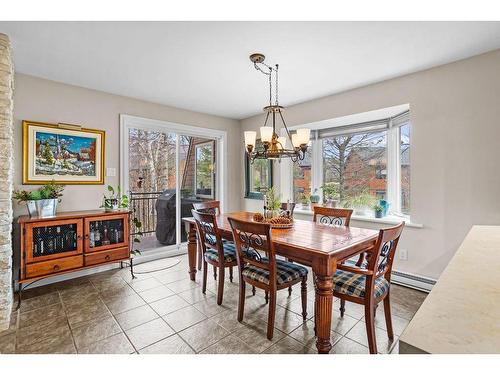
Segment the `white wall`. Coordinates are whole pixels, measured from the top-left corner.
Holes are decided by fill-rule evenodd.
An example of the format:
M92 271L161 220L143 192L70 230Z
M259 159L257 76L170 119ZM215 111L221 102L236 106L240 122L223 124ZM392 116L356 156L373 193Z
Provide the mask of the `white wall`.
M500 175L499 171L500 153L500 49L492 52L450 64L289 107L284 115L289 125L297 125L409 103L411 109L412 141L411 158L411 221L425 225L423 229L405 228L400 247L408 250L408 261L396 260L395 269L433 278L438 277L473 224L500 224ZM245 130L257 130L263 122L263 115L241 121L241 140ZM259 210L262 203L242 198L242 208L248 210ZM356 226L368 226L361 222L352 222ZM244 168L241 168L241 175L244 180ZM242 166L244 160L240 149ZM243 185L241 196L245 193Z
M105 177L105 184L118 185L120 180L119 171L119 114L125 114L189 125L228 131L228 175L239 175L239 144L240 133L238 121L189 111L74 86L59 83L22 74L16 74L15 79L14 114L14 169L14 188L22 187L22 120L29 120L52 123L62 122L80 124L85 127L106 130L105 167L116 168L117 177ZM67 185L60 207L60 211L95 209L99 207L106 185ZM238 210L240 203L240 184L228 184L227 210ZM14 204L15 215L26 214L25 207Z

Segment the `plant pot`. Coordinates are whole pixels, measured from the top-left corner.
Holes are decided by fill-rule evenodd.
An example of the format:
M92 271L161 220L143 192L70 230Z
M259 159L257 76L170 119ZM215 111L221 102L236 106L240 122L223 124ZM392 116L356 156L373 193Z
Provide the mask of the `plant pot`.
M117 211L119 208L119 200L115 198L106 198L104 204L106 213L107 212Z
M383 211L375 211L375 218L382 218L383 216Z
M57 207L58 203L58 199L41 199L43 200L38 200L26 201L27 205L28 213L30 217L36 217L43 218L52 217L56 215Z

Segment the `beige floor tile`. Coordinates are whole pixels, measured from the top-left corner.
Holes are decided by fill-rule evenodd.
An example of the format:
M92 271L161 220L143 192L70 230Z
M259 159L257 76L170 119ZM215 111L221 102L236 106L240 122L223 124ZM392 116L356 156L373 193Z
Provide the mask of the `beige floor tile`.
M50 305L56 304L61 302L59 292L55 291L55 292L44 294L27 299L22 301L20 308L20 312L25 312Z
M14 332L7 335L4 335L0 337L0 354L14 354L16 349L16 333Z
M140 292L143 291L157 287L162 286L162 283L154 278L155 277L148 277L150 278L142 279L134 279L128 282L128 283L136 292Z
M316 354L310 347L304 345L298 341L289 336L285 336L285 337L277 342L269 348L262 353L269 354Z
M163 316L163 319L177 332L178 332L206 319L208 318L202 313L198 310L192 306L188 306L183 308Z
M202 288L195 288L179 293L178 294L178 295L189 303L192 304L202 301L207 300L215 300L216 296L215 294L207 290L204 295L201 289Z
M152 303L150 305L158 314L162 316L167 314L185 307L189 306L189 303L188 303L177 295L171 296Z
M289 332L289 336L290 336L303 344L312 348L315 347L316 341L316 337L314 331L314 321L309 320L303 324L290 333ZM331 336L330 338L332 345L342 338L342 335L336 332L331 331Z
M99 299L95 299L86 303L76 304L65 306L66 314L69 322L72 327L81 323L99 318L107 317L111 317L111 314L105 304Z
M329 354L369 354L368 348L348 338L344 337L336 343L331 350Z
M187 342L194 350L198 352L217 342L218 341L229 334L229 332L214 322L209 320L205 320L179 333L183 340Z
M365 346L368 346L368 342L366 330L366 325L364 321L359 321L345 336L350 339L355 341ZM388 353L392 347L395 341L390 341L387 336L387 332L377 327L376 326L375 330L377 349L378 353ZM397 336L395 336L395 340L397 340Z
M73 336L76 344L77 349L83 348L91 344L121 332L121 328L115 320L114 318L110 317L105 317L107 318L94 320L89 322L83 323L72 329Z
M396 315L392 314L392 319L393 330L394 334L400 336L409 324L409 320L400 317ZM375 319L375 325L379 328L386 330L386 324L384 312L384 308L378 307ZM360 320L365 321L364 317Z
M54 318L65 317L65 313L62 304L58 302L58 304L51 305L43 307L26 312L19 315L19 328L23 328L31 325L36 324L40 326L43 325L43 321L49 321Z
M248 345L255 349L256 351L261 352L268 348L277 342L286 335L275 327L272 340L267 340L267 324L261 320L257 323L251 323L245 322L244 324L240 324L240 327L232 332L233 335L237 337Z
M30 345L18 346L17 353L24 354L76 354L76 350L71 333L69 329L63 332L53 335L48 338L44 340L35 342L30 341Z
M66 317L58 317L43 321L39 324L34 324L18 330L17 335L17 348L25 347L44 340L53 339L70 331L70 329Z
M191 281L188 277L185 277L184 279L176 281L166 284L166 286L174 292L176 293L180 293L194 288L201 288L201 282L195 282Z
M154 288L139 292L138 293L147 303L151 303L164 298L174 295L175 293L167 287L161 284L159 285L161 286L154 287Z
M140 354L195 354L194 350L188 345L176 334L169 337L147 347L139 351Z
M286 333L289 333L304 323L304 321L301 315L296 314L291 311L281 307L282 306L277 306L276 309L275 323L275 327ZM267 322L268 318L266 316L265 321Z
M347 301L346 300L345 307L345 314L358 320L364 317L364 305L354 303ZM333 306L333 310L337 312L339 312L340 304L340 300L335 300Z
M235 336L230 335L223 338L214 344L200 352L200 354L256 354L257 352L255 349L249 346Z
M120 277L118 276L111 277L109 277L98 279L96 280L92 279L92 283L97 290L102 293L108 293L111 291L119 290L129 285Z
M125 331L140 325L159 318L159 315L148 305L145 305L129 310L114 316L124 331Z
M97 342L91 344L85 347L78 350L78 353L83 354L129 354L135 352L134 348L127 338L124 333L118 333L118 334L111 336Z
M346 314L341 318L339 310L333 310L332 316L331 329L336 332L340 334L344 335L357 324L359 320L356 319Z
M215 298L214 300L206 300L195 303L193 306L207 316L210 317L228 310L231 310L231 307L224 304L224 303L221 305L217 305Z
M154 320L149 322L133 328L125 332L129 339L132 343L137 351L142 349L169 336L173 335L175 333L171 327L165 322L160 318Z
M23 300L27 300L34 297L46 294L49 294L58 291L58 288L56 284L48 284L50 285L39 286L41 287L30 288L22 292L22 298Z
M108 290L101 290L99 295L103 298L109 298L113 297L124 296L137 295L137 292L131 287L127 284L125 284L120 287Z
M238 322L237 317L237 310L227 310L210 318L211 320L220 325L224 328L230 332L232 332L240 328L243 323ZM252 316L247 315L243 321L247 323L258 324L262 324L262 320L255 318L250 317Z
M190 277L189 276L189 275L186 267L186 270L171 272L157 272L154 274L154 278L161 282L161 283L166 284L181 280L183 280Z
M119 295L117 296L103 297L104 302L111 312L115 315L135 308L146 304L145 302L139 295L135 294L136 295L129 295L123 296Z

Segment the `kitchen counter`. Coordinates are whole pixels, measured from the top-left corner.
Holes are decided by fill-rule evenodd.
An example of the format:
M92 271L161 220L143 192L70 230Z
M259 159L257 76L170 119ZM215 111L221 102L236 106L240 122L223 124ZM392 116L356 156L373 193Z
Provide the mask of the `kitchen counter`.
M470 231L428 296L400 338L399 353L500 353L500 226L474 226Z

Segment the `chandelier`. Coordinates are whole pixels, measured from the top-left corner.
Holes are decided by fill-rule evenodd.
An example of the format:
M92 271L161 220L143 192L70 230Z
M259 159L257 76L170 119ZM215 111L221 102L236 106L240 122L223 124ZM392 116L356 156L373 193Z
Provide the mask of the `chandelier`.
M260 135L262 147L256 148L256 140L257 132L253 131L244 131L246 151L252 163L256 159L276 159L289 158L294 162L304 159L310 139L310 128L299 129L293 134L290 133L282 114L284 107L280 106L278 100L278 63L273 67L264 63L265 58L264 54L257 53L250 55L251 62L253 62L255 69L268 76L269 80L269 105L263 108L266 115L264 126L260 128ZM276 126L279 119L282 122L285 135L279 137L276 131ZM273 99L273 76L275 84L275 93ZM267 124L271 117L272 126Z

